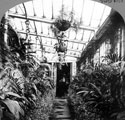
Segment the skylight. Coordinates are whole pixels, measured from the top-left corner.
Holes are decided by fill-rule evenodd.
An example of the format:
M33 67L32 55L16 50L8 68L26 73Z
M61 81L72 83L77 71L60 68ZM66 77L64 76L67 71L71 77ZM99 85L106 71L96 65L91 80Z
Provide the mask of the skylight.
M67 12L69 12L73 11L75 14L75 19L76 19L81 23L79 27L77 32L72 29L69 29L65 32L67 41L68 50L66 56L66 60L76 61L77 58L80 57L81 53L84 49L85 47L94 35L99 28L103 23L110 13L111 12L111 8L100 3L92 1L93 0L34 0L21 4L20 4L12 8L8 11L9 18L14 28L20 35L21 36L25 38L26 36L26 23L25 25L26 18L26 14L28 18L30 22L29 26L30 30L30 37L33 43L34 43L33 47L32 47L35 52L37 50L36 55L40 60L40 58L42 54L40 46L40 41L42 41L42 43L45 49L44 51L44 55L48 58L49 62L55 60L56 52L53 46L57 41L50 27L54 20L58 17L63 5ZM26 9L26 13L25 14L25 12L24 5Z

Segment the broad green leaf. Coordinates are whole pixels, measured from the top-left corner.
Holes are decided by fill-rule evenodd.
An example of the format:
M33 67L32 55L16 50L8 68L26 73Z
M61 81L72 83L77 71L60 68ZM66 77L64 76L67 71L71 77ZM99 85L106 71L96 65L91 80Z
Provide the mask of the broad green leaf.
M5 99L5 95L2 90L1 92L0 90L0 99L3 99L1 100Z
M91 69L85 69L82 71L90 75L92 75L90 74L94 71Z
M124 111L120 113L119 113L117 117L117 120L125 120L125 111Z
M78 92L76 93L78 94L89 93L89 91L83 90Z
M29 104L29 102L25 96L20 97L28 104Z
M80 87L81 90L85 90L88 91L90 90L86 87Z
M9 95L20 98L22 97L17 94L12 92L5 92L5 95Z
M111 114L110 117L113 117L118 115L118 112Z
M19 118L19 113L23 115L24 115L24 111L23 110L20 106L18 102L14 100L7 99L3 101L7 106L10 111L16 118L17 119L19 120L20 116Z
M3 111L1 105L0 108L0 120L1 120L1 119L3 116Z
M95 88L93 89L96 90L101 96L102 94L98 87L95 85L91 83L89 84L93 87L91 88Z
M4 111L4 117L6 117L6 119L4 120L9 120L7 119L11 120L15 120L15 116L11 113L8 111Z

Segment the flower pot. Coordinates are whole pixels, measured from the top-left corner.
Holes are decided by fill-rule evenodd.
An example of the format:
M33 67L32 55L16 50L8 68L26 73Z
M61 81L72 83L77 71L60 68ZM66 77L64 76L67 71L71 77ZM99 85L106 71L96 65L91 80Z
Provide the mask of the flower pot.
M63 31L65 31L70 28L71 25L69 21L65 20L59 20L54 23L54 24L57 29L58 27L58 30Z

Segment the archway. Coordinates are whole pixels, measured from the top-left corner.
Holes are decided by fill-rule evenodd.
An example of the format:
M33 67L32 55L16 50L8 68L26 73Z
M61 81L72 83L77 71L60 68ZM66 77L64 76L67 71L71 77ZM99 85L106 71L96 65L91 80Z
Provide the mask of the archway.
M57 12L50 12L53 14L44 14L49 11L49 9L44 7L42 7L42 10L40 10L37 3L36 7L35 4L32 2L36 2L34 1L36 0L29 2L31 6L32 3L34 6L32 6L32 13L28 7L27 6L27 11L29 12L25 12L24 11L25 7L22 7L20 5L16 5L18 6L14 8L14 13L12 9L7 13L9 13L8 16L13 19L12 20L13 23L17 23L20 22L17 26L15 24L17 32L23 36L23 34L30 34L31 38L27 41L25 41L30 43L25 43L26 47L28 45L30 45L33 43L35 47L33 49L35 50L31 52L34 53L36 53L37 51L36 57L39 58L41 59L39 60L43 60L39 55L44 55L40 53L42 49L45 53L46 52L47 57L46 55L44 63L47 59L50 63L52 59L50 59L48 58L54 57L49 53L55 54L57 51L55 52L53 47L56 43L56 37L52 34L51 27L48 27L49 24L53 24L54 19L57 18L53 15ZM91 8L91 12L89 17L83 15L82 13L84 12L86 12L81 9L82 8L84 9L84 2L82 1L79 2L78 5L77 5L77 1L73 6L73 3L74 2L70 1L72 4L69 8L73 8L74 6L78 8L79 7L80 8L82 12L80 12L82 15L78 14L76 15L79 15L79 19L82 24L81 26L77 26L80 24L75 24L78 29L81 30L81 33L77 32L77 28L75 32L74 31L73 33L71 29L68 29L69 30L65 35L66 35L66 39L63 40L68 43L67 46L67 53L65 57L65 60L69 60L69 57L70 58L74 58L69 61L75 61L75 63L77 59L81 57L81 53L83 56L83 51L85 50L86 52L86 45L90 45L90 40L92 40L91 43L96 40L97 40L98 36L95 35L101 35L97 32L100 28L101 30L101 24L103 28L103 22L106 24L106 22L104 22L107 19L103 19L103 12L106 13L107 17L108 15L110 16L105 18L111 19L110 18L111 16L105 12L105 8L106 10L107 6L103 6L99 8L104 8L98 11L101 12L99 16L98 15L99 19L98 21L97 18L96 13L98 4L96 2L92 2L91 7L87 10L88 12ZM58 69L57 75L57 79L60 79L63 78L58 76L62 76L61 73L66 73L66 75L69 71L69 65L66 70L65 68L65 72L62 71ZM30 28L34 27L32 28L34 29L30 29L32 32L33 33L27 32L29 29L24 29L29 25L30 22ZM39 15L37 14L38 11L42 11L42 17L40 18L38 18ZM52 9L56 10L52 7L54 5L52 3L51 5L46 3L46 5L51 6L51 10ZM88 62L92 62L90 58L91 58L91 56L87 56L88 58ZM64 33L62 29L58 29L61 30L58 32L62 34ZM63 5L60 1L61 5L62 11L64 10L63 7ZM64 96L64 93L68 91L66 90L65 92L65 89L61 96ZM50 80L49 79L46 83L48 84L52 81ZM21 22L17 20L17 19L21 19L22 20ZM24 13L22 15L21 13L20 15L21 11L23 11ZM19 10L19 6L21 7L20 12ZM67 26L69 27L72 27L73 23L72 25ZM71 14L73 11L73 9L71 9ZM47 88L51 87L52 86L47 86ZM43 43L41 45L41 41L45 43ZM92 52L91 46L89 46ZM88 20L85 21L86 17ZM104 31L100 32L103 34ZM81 5L82 7L77 6ZM84 32L88 32L89 33L84 33ZM79 13L78 11L75 13ZM14 20L17 22L13 22ZM63 30L65 31L67 28ZM84 35L88 35L88 37L86 36ZM62 86L59 87L59 88L60 89ZM63 51L58 51L60 52L62 52ZM87 2L89 1L87 0L86 0ZM47 19L48 17L49 19L49 20ZM31 47L27 48L30 49L30 48ZM41 28L39 27L42 26ZM58 58L57 61L58 63ZM58 80L57 83L58 85ZM36 11L37 8L37 12ZM28 23L27 21L28 19ZM25 26L26 23L26 27Z

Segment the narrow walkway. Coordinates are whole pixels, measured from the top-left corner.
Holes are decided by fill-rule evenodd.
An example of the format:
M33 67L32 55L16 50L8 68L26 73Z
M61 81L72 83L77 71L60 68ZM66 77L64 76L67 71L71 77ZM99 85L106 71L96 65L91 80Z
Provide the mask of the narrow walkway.
M68 106L67 100L65 99L55 99L55 103L57 103L55 105L54 112L56 115L55 120L71 120L70 112Z

